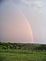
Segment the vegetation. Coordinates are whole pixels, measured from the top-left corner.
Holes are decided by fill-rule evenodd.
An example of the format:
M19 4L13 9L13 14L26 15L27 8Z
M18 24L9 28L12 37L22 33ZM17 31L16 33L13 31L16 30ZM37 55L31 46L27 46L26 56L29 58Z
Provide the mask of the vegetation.
M20 43L4 43L0 42L0 61L46 61L46 45L40 44L32 44L26 43L28 44Z
M6 43L1 43L0 41L0 48L3 49L16 49L29 50L34 50L38 51L36 50L40 51L38 50L46 51L46 45L42 44L32 44L26 43L28 44L20 43L8 43L10 42Z

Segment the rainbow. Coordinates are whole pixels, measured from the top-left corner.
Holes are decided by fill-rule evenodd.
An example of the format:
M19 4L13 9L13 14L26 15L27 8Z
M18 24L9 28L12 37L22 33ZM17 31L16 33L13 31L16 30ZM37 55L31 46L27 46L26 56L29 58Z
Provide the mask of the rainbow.
M18 9L25 19L25 21L27 24L30 31L30 33L32 40L31 38L32 41L30 42L33 42L33 34L31 26L27 18L22 11L22 9L21 11L18 7Z

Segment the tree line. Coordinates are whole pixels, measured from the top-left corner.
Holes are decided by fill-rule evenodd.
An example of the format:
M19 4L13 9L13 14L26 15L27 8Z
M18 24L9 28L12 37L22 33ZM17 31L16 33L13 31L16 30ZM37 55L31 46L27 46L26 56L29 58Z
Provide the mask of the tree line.
M36 44L24 43L11 43L7 42L9 43L4 43L0 42L0 49L18 49L31 50L41 50L46 51L46 45L42 44Z

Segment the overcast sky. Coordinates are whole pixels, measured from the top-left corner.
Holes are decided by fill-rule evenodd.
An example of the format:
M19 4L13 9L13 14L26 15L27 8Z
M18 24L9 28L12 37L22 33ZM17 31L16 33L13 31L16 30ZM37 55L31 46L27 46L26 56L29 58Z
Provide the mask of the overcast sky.
M9 40L11 40L11 42L27 42L32 43L30 42L39 43L46 43L46 0L2 0L0 8L0 40L3 40L1 41L6 40L4 41Z

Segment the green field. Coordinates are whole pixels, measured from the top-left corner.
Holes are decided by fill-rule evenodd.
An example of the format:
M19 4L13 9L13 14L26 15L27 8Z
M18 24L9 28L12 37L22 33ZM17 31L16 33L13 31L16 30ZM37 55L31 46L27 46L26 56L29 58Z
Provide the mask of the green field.
M0 52L0 61L46 61L46 52L45 52L40 51L42 52L38 51L40 52L36 51L38 52L35 51L31 52L33 51L23 50L12 50L6 51L8 50L4 51L5 50L1 51Z
M22 44L18 43L1 43L0 41L0 61L46 61L46 45L42 45L40 44L41 45L37 44L24 44L20 43Z

